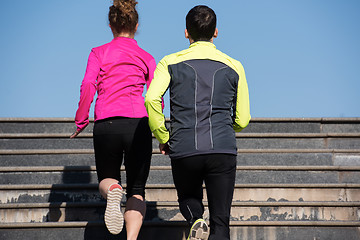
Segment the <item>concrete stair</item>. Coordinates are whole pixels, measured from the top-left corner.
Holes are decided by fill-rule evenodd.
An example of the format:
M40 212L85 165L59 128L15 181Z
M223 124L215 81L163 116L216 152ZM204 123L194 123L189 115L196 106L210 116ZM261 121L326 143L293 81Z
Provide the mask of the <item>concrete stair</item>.
M231 221L231 239L264 240L313 239L360 239L360 118L313 118L307 119L259 118L253 120L243 132L237 134L238 162L236 182ZM45 119L41 118L31 119L0 119L0 239L124 239L125 231L118 236L113 236L107 232L103 222L105 202L98 192L92 142L92 125L76 139L69 139L70 134L75 130L73 120L67 118ZM139 239L186 239L187 227L178 209L176 193L173 184L169 159L158 152L156 139L154 139L152 164L146 191L148 207L146 218ZM204 218L209 219L207 210Z

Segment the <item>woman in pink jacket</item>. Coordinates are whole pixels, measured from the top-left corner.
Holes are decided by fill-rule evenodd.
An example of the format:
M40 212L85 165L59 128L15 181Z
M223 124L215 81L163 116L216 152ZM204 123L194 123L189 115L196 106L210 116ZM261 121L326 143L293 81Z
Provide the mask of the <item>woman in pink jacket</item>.
M107 204L105 214L105 222L108 229L112 234L120 234L125 219L127 234L127 239L136 239L140 230L146 210L145 197L145 185L149 173L152 148L152 136L148 124L148 118L144 103L143 93L144 85L148 87L152 79L156 64L154 58L148 53L139 47L134 39L134 36L138 26L138 14L135 7L137 3L135 0L114 0L113 4L109 9L109 24L115 38L110 42L92 49L88 61L85 76L82 82L79 105L75 119L77 130L70 138L75 138L89 123L89 110L96 91L98 95L95 106L95 120L93 132L96 166L99 183L99 190L103 197L107 199ZM120 169L123 159L126 171L126 180L127 184L126 193L127 200L124 216L120 209L120 201L125 192L121 186Z

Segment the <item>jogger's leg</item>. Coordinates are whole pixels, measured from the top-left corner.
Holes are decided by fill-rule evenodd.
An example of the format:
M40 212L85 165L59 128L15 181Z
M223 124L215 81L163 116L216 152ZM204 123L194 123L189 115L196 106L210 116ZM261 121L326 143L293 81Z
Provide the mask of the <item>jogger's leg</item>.
M125 223L126 221L127 240L136 240L140 231L145 216L146 210L146 203L141 195L134 195L127 200L125 214L124 212Z
M236 166L236 156L224 154L209 155L206 163L207 171L205 178L205 182L207 193L210 216L210 235L209 240L217 240L230 239L230 232L229 225L231 205L232 201L235 182Z
M123 228L124 219L120 208L120 204L122 197L125 193L122 188L120 182L121 179L120 174L120 167L122 162L123 152L121 144L122 134L108 134L113 132L114 127L113 120L103 120L105 121L96 122L94 126L94 143L96 166L99 183L99 191L104 198L107 199L104 218L106 226L110 233L115 234L120 233Z
M171 163L172 165L172 171L174 183L177 191L180 211L189 224L192 225L197 219L202 218L204 211L204 207L202 202L203 194L203 183L202 162L201 157L197 156L178 159L172 159Z
M118 183L119 181L115 179L109 178L105 178L107 179L103 179L99 184L99 191L102 196L106 199L107 199L108 190L110 185Z
M145 190L146 182L149 174L151 161L152 149L152 135L148 125L148 118L143 118L141 119L129 119L131 125L136 127L133 135L124 138L125 152L124 164L126 171L127 193L127 201L124 215L127 234L127 240L136 240L140 231L146 213Z

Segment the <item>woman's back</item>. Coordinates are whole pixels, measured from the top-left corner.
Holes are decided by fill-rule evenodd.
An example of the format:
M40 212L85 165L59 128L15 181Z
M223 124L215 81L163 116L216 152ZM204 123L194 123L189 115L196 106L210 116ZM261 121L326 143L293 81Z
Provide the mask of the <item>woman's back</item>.
M156 65L155 61L152 56L138 46L134 39L119 37L113 40L109 43L93 49L99 60L100 71L97 81L97 88L98 96L95 109L95 119L102 119L115 116L130 117L134 117L138 118L147 116L146 110L144 106L143 90L146 83L147 87L153 77L152 75Z
M144 96L143 98L144 85L149 86L152 79L154 70L156 67L156 63L153 57L148 53L139 47L135 39L124 37L116 37L110 42L92 49L90 53L85 76L82 82L79 106L75 119L78 129L81 129L88 124L89 110L91 103L96 92L98 93L95 108L95 121L111 117L125 117L138 118L147 117L147 113L144 104Z

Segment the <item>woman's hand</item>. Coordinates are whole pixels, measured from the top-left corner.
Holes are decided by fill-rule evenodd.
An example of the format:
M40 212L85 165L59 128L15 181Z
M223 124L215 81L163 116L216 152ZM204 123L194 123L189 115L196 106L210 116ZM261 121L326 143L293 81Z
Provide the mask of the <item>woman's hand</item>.
M77 137L78 135L81 131L76 130L70 137L71 139Z

